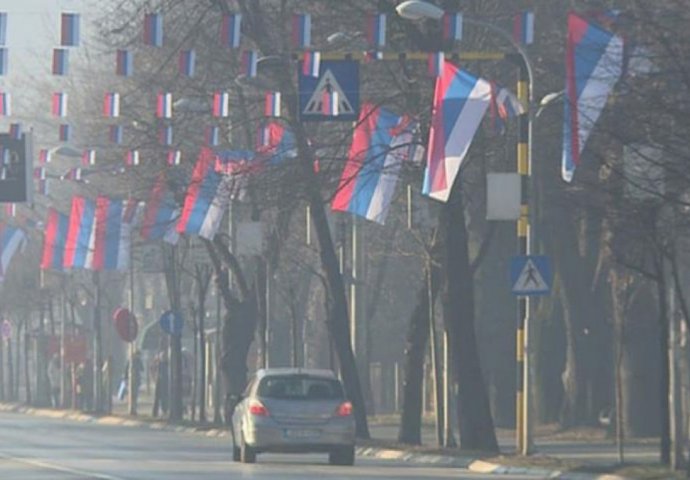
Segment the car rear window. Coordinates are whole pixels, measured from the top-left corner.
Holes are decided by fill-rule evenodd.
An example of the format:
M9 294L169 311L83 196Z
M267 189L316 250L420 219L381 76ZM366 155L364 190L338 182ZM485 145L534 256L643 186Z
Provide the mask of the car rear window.
M330 399L343 399L344 395L343 388L338 380L300 375L290 375L288 376L271 376L263 378L260 383L258 389L258 395L262 397L282 399L323 400Z

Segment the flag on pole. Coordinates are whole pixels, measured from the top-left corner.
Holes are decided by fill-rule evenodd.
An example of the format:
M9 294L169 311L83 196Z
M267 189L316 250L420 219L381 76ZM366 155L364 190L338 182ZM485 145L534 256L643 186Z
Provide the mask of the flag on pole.
M63 268L90 268L92 263L92 249L90 249L94 242L94 226L96 219L96 203L81 196L74 196L72 200L67 233L65 240L63 263Z
M524 11L526 12L519 13L514 16L513 27L513 37L516 42L523 45L531 45L534 40L534 13L531 11Z
M68 180L81 181L82 179L82 168L80 167L75 167L70 169L64 174L59 178L62 180Z
M187 190L181 215L176 228L179 233L195 234L207 239L212 239L217 231L230 197L230 187L228 177L220 174L215 170L216 157L212 150L204 147L201 151L192 174L192 178Z
M170 125L162 125L159 130L159 143L164 146L168 146L172 145L173 141L173 127Z
M246 196L247 188L250 176L255 173L263 169L263 164L254 160L258 159L254 152L246 150L225 150L216 153L215 171L223 176L225 182L228 190L230 199L243 200Z
M179 53L178 65L179 73L188 77L194 77L195 73L196 61L196 54L194 50L184 50Z
M62 271L64 268L64 263L65 243L69 226L69 217L50 206L44 228L43 252L40 267L43 270L49 270Z
M49 195L49 180L44 178L45 179L40 179L38 182L38 193L42 195Z
M445 12L442 19L443 31L443 37L445 40L456 41L461 41L463 33L463 18L462 13L456 12L453 13L449 12Z
M362 107L346 163L336 192L331 204L333 210L353 213L379 223L384 223L396 185L401 162L398 156L392 154L391 145L403 122L403 118L383 108L377 107L370 103L365 103Z
M94 166L96 163L96 151L91 149L88 149L83 152L82 157L82 165L85 166Z
M49 150L45 149L40 149L39 152L39 162L38 160L39 165L44 165L51 162L51 155Z
M53 54L52 71L53 75L63 76L68 74L68 70L69 50L62 48L57 48L53 50Z
M156 179L152 190L146 202L140 231L141 237L145 240L163 240L174 245L179 240L179 234L174 226L179 216L180 210L176 203L173 195L167 186L167 176L165 172L161 172Z
M158 13L147 13L144 18L144 44L149 46L158 47L163 47L163 22L162 15Z
M579 165L581 153L596 122L605 107L608 97L621 76L623 69L624 42L622 38L586 20L574 13L568 15L568 32L566 46L566 77L564 111L562 178L567 182L572 181L575 168Z
M0 92L0 116L11 116L11 94L4 92Z
M472 141L491 100L491 88L489 82L474 76L447 61L444 64L442 75L436 81L432 112L431 125L427 154L427 165L425 170L423 193L442 202L448 201L453 184Z
M62 124L60 125L59 126L59 130L58 135L59 141L65 142L69 142L71 139L72 129L70 125L68 124Z
M119 49L116 53L116 74L120 76L131 76L133 72L133 53L127 50Z
M241 70L243 74L247 77L253 78L257 76L257 69L258 53L253 50L247 50L242 53L241 64Z
M2 46L6 45L7 35L7 26L8 14L5 12L0 12L0 45Z
M229 114L229 94L226 92L215 92L213 96L212 105L212 113L213 117L220 118L226 118Z
M383 13L374 13L368 15L366 32L369 45L373 48L383 48L386 44L386 24L387 16Z
M46 177L46 169L43 167L35 167L33 173L33 178L39 180L44 180Z
M104 95L103 112L105 117L115 118L119 117L120 111L120 94L113 92L109 92Z
M16 253L25 247L27 240L26 234L20 229L6 224L0 223L0 281L2 281L8 269L12 259Z
M23 132L21 123L11 123L10 126L9 131L9 135L12 139L19 140L20 140Z
M209 126L205 128L204 137L204 141L206 146L219 146L219 127L215 126Z
M241 40L241 29L242 15L238 12L233 14L227 14L223 16L221 31L221 44L233 48L239 48Z
M0 76L2 76L7 75L9 71L8 66L9 66L8 49L6 48L0 48Z
M175 166L180 165L181 161L181 151L179 150L170 150L167 154L167 164L170 166Z
M54 92L52 98L52 114L57 117L63 117L63 118L67 116L67 105L68 97L67 93L61 92Z
M298 48L305 49L311 46L311 14L293 14L292 19L292 44L294 48Z
M507 89L496 85L495 82L490 82L491 88L491 100L489 108L489 112L491 121L491 126L494 133L501 134L505 132L506 123L508 119L516 117L527 111L515 94L514 94Z
M7 217L16 217L16 203L6 203L4 207L4 212Z
M305 51L303 55L302 71L303 75L308 76L315 77L319 77L320 69L321 53L313 51Z
M265 92L265 106L264 115L268 117L280 117L281 113L281 92Z
M89 248L91 264L86 267L97 271L110 270L126 270L129 266L131 242L131 227L124 218L127 212L125 200L114 199L101 195L96 199L95 222Z
M337 90L331 89L332 90L325 89L322 96L322 114L330 116L337 116L339 113L339 98Z
M75 13L63 13L61 16L61 46L75 47L79 45L80 39L80 15Z
M443 70L443 66L445 62L445 56L444 52L435 52L428 54L427 64L428 70L429 75L435 78L440 76Z
M261 127L258 133L256 147L256 157L259 164L272 166L282 164L285 160L297 157L297 149L294 134L283 126L279 121L271 120Z
M137 150L130 150L126 152L125 157L125 164L128 166L138 166L140 163L140 158L139 151Z
M156 116L159 118L171 119L172 115L172 93L165 93L161 92L157 94L156 112Z

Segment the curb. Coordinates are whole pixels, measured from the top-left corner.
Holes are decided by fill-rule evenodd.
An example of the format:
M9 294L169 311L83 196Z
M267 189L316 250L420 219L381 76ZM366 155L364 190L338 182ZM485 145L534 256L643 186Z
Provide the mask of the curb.
M387 460L393 460L418 464L451 468L461 468L477 473L501 475L534 475L542 478L574 480L629 480L624 477L608 474L600 475L581 472L573 472L547 469L538 467L524 467L503 465L471 457L456 456L422 453L405 450L366 446L359 446L354 450L358 456ZM0 403L0 412L10 412L103 425L134 427L194 434L218 438L228 437L230 433L226 429L191 427L170 424L160 421L149 422L113 415L97 416L72 410L59 410L48 408L37 408L14 404Z

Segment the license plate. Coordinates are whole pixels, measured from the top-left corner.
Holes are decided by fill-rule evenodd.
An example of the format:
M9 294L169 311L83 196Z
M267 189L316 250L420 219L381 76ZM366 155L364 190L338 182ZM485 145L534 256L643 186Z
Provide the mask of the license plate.
M320 436L321 431L316 429L285 429L284 436L288 438L315 438Z

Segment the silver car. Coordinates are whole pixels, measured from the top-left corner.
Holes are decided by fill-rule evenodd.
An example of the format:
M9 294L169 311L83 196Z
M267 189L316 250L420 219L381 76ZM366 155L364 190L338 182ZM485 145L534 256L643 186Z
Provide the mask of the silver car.
M352 405L345 397L343 386L332 371L291 368L260 369L249 383L232 416L233 460L248 463L255 463L257 453L268 452L294 453L303 452L328 452L330 463L336 465L352 465L354 461L355 424L353 416Z

